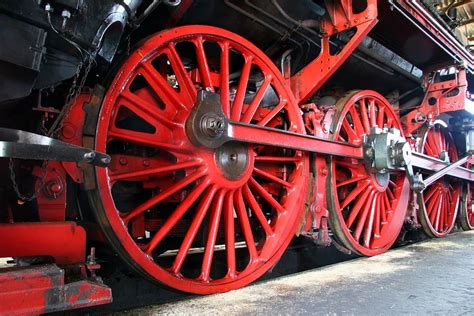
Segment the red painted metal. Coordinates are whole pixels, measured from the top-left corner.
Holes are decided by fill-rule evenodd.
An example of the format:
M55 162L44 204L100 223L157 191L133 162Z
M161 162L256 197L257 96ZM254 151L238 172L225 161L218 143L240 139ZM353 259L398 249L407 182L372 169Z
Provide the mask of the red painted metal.
M227 175L226 162L220 161L215 150L194 146L188 138L185 123L196 102L196 89L201 88L219 93L223 111L230 119L257 126L267 126L304 134L304 126L296 103L287 84L271 61L253 45L239 36L221 29L202 26L186 26L162 32L150 38L131 54L120 70L104 100L97 129L96 148L112 154L112 163L108 169L96 169L98 190L92 195L104 229L119 253L134 269L152 279L184 291L203 294L226 291L243 286L259 277L275 264L292 238L300 221L307 189L309 170L307 154L271 146L227 145L230 160L237 161L246 157L247 161L234 179ZM150 194L140 196L132 207L121 204L114 193L126 189L126 183L139 183L141 187L149 190ZM252 100L244 100L251 67L262 74L263 82ZM260 106L265 90L271 86L279 98L273 109ZM183 67L180 46L195 50L196 58L188 68ZM186 233L172 243L170 239L170 232L183 221L189 225ZM205 48L208 44L220 49L220 56L216 63L207 59ZM126 123L134 119L149 123L148 131L138 131ZM229 70L240 67L241 78L234 83L229 82ZM219 263L227 267L226 275L214 275L213 266ZM150 220L160 224L156 231L146 232L144 228ZM189 251L203 246L201 255L191 255ZM135 89L135 83L144 78L146 82ZM244 64L230 64L238 57ZM143 149L138 152L132 149L138 145ZM125 153L117 148L130 148ZM123 144L113 147L113 142ZM239 248L242 243L247 247Z
M54 222L65 221L67 188L66 183L66 172L61 163L52 161L48 163L46 172L45 174L42 167L38 167L33 170L33 174L37 177L36 186L36 191L38 192L36 200L38 209L38 214L40 222Z
M406 136L410 136L418 129L427 124L433 123L437 119L440 114L445 113L459 111L465 109L465 102L468 97L466 71L465 69L457 67L453 79L438 82L439 75L439 71L425 75L424 82L425 95L421 104L407 114L401 119Z
M328 7L328 17L322 18L321 27L323 33L320 54L300 71L290 78L291 86L294 94L297 99L299 104L302 104L319 89L344 62L357 47L364 38L377 23L377 2L374 0L367 0L367 7L361 12L354 13L354 9L351 0L325 1L325 3ZM330 46L330 39L332 35L348 30L354 28L356 31L348 43L336 53L331 53Z
M463 189L462 198L460 202L461 206L459 210L459 223L462 229L467 231L468 230L474 230L474 210L473 206L474 202L474 196L472 192L470 183L465 183Z
M0 243L0 257L17 257L40 256L49 256L53 258L55 263L60 265L71 264L80 264L85 262L85 257L86 235L84 229L73 222L43 222L39 223L24 223L0 224L0 239L7 242Z
M369 256L379 254L387 250L395 241L401 229L405 216L409 195L409 186L407 177L404 173L396 172L388 174L384 174L368 171L363 162L352 158L332 157L328 164L329 174L326 192L330 214L329 219L333 231L337 239L345 246L356 253ZM337 112L332 126L333 134L332 139L358 145L362 143L364 135L368 134L373 127L383 128L384 127L401 129L401 124L395 112L388 101L384 97L373 91L365 90L352 92L337 102Z
M323 138L310 136L298 133L283 132L276 130L262 128L254 126L231 123L231 132L230 137L235 140L250 143L266 144L270 145L275 144L275 139L278 139L278 143L287 148L301 150L323 154L342 156L363 159L363 149L360 144L355 145L345 143L338 141L331 141Z
M428 172L434 172L439 171L450 165L448 162L440 160L440 159L433 157L417 152L412 152L412 166L417 168L421 170L425 170ZM471 170L461 166L451 170L446 174L463 180L474 181L474 174Z
M66 142L79 146L86 146L83 142L83 130L85 122L86 113L83 107L88 103L93 102L95 95L88 93L83 93L78 96L76 102L71 105L66 117L64 118L64 122L59 134L59 139ZM74 182L82 184L84 180L83 168L76 163L72 162L62 162L61 164L69 176Z
M307 201L307 206L306 215L300 229L299 233L314 239L316 243L323 246L327 246L331 244L331 239L329 235L328 219L329 215L326 196L326 188L328 172L326 158L324 155L316 154L313 159L314 169L313 179L310 183ZM314 136L325 139L329 139L330 135L330 130L336 110L334 106L322 106L318 108L315 104L308 104L301 107L305 111L304 118L307 131Z
M444 237L453 229L455 223L459 200L462 193L462 187L460 182L446 177L444 177L429 185L418 197L419 208L418 211L418 218L426 234L431 237L435 237L439 238ZM454 141L447 128L438 122L434 125L427 129L423 138L421 147L424 154L446 161L448 157L451 162L458 160L458 153Z
M405 172L377 173L366 168L363 159L363 137L374 127L393 127L404 131L405 135L416 137L421 127L434 123L439 114L464 110L467 93L466 69L458 68L454 79L440 82L427 75L424 84L426 95L420 105L400 120L389 102L376 92L366 90L349 93L334 106L324 107L305 103L337 70L377 23L377 1L368 0L365 8L356 13L350 0L325 1L327 13L321 20L322 39L320 55L287 81L268 57L248 41L225 30L204 26L177 27L154 35L129 56L117 73L103 102L98 122L95 149L112 155L112 162L107 169L96 168L93 180L90 171L74 163L50 162L45 188L40 190L37 203L41 223L0 224L0 239L9 241L0 245L0 257L51 256L56 264L98 268L94 261L85 266L85 233L82 227L66 221L66 173L75 182L86 186L103 231L93 228L90 239L103 240L104 233L117 252L133 269L150 279L183 291L204 294L226 291L241 287L255 280L275 265L296 232L314 238L321 245L330 245L329 225L335 239L357 254L370 256L382 253L392 245L401 230L410 193ZM86 280L64 285L64 272L53 265L21 270L0 270L0 313L39 313L111 302L110 288ZM199 88L219 94L223 112L231 121L231 137L246 144L229 143L216 150L192 145L185 122L193 109ZM443 177L430 185L419 197L418 217L427 234L433 237L443 237L453 228L461 184ZM446 130L436 125L427 131L421 150L433 159L419 154L413 156L413 165L421 170L438 170L457 157L454 141ZM84 93L69 110L60 133L60 139L79 146L92 146L93 131L84 137L87 114L84 103L101 104L99 97ZM465 62L463 66L473 69L473 61L449 34L439 31L435 22L413 1L394 1L430 33L438 35L443 45ZM471 230L474 226L473 199L467 183L461 206L461 227ZM350 40L335 52L330 49L331 37L348 30L354 31ZM176 25L192 4L189 0L176 9L168 22ZM473 173L467 168L456 168L449 173L473 181ZM265 91L275 91L278 102L265 105ZM207 52L213 49L220 52L218 58L210 59ZM310 173L308 152L313 152ZM227 272L218 274L217 264ZM240 78L231 79L231 74L239 73ZM41 169L33 173L40 177Z
M79 308L87 307L110 303L112 299L111 289L104 285L90 281L79 281L65 284L65 278L64 271L56 266L51 264L38 266L7 268L0 268L0 315L34 315L65 310Z

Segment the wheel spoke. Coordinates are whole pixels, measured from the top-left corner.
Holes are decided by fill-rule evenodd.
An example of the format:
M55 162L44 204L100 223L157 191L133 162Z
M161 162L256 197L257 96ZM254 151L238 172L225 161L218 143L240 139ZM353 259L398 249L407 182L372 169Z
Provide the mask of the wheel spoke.
M378 127L383 128L384 126L384 120L385 106L379 106L378 109L379 110L378 113L377 123Z
M229 74L229 44L226 40L225 42L220 43L221 50L220 71L220 76L221 80L220 85L220 92L221 102L223 109L224 114L228 117L230 116L229 83L230 79Z
M138 206L123 218L124 222L127 223L131 219L140 214L144 212L158 203L179 191L185 187L198 180L203 177L207 172L206 168L201 170L197 171L183 179L177 182L170 187L158 194ZM206 181L202 181L200 187Z
M296 162L301 160L301 158L297 157L288 157L270 156L259 156L255 157L255 159L256 162Z
M383 193L383 197L385 208L383 213L382 214L382 221L385 223L389 222L388 221L389 213L392 213L392 208L388 198L388 196L385 191L384 195Z
M236 208L236 212L240 222L249 253L251 262L256 259L258 255L254 239L246 209L241 190L239 190L234 193L234 201Z
M174 72L177 78L178 83L180 88L184 88L190 99L190 102L194 102L197 97L197 91L182 61L182 60L177 51L174 43L170 43L168 46L169 51L167 55Z
M273 175L267 172L257 168L254 168L254 174L260 176L260 177L273 182L280 185L285 187L290 188L292 187L292 184Z
M222 208L224 200L224 196L226 195L226 191L221 190L218 194L216 199L214 200L213 207L210 218L211 218L211 222L208 234L202 265L202 273L200 279L206 281L210 281L210 274L214 252L214 248L216 244L216 241L219 229L219 225L222 212Z
M184 238L171 269L175 274L179 274L185 259L198 232L200 228L210 206L215 194L217 189L214 185L204 193L204 197L199 204L196 213L190 226Z
M286 100L281 100L278 105L277 105L266 115L256 124L260 126L265 126L278 114L282 111L285 106L286 106L287 102Z
M258 203L247 185L246 184L243 188L243 195L246 202L247 202L251 209L254 215L256 216L265 232L267 236L269 236L273 235L273 231L269 224Z
M282 213L285 211L284 207L271 196L254 178L249 178L249 183L252 188L257 191L258 195L268 202L278 213Z
M369 216L368 216L365 224L364 227L365 234L364 235L364 244L367 248L368 247L370 246L370 242L372 238L372 229L373 231L375 212L377 211L376 206L377 208L377 197L375 194L375 198L373 195L370 203L371 204Z
M360 137L356 134L355 130L351 127L349 121L348 123L347 117L343 120L343 124L342 128L346 133L348 137L348 142L352 142L352 143L356 142L360 140Z
M424 148L426 152L427 155L434 157L436 157L434 150L432 149L429 143L430 142L426 142Z
M143 99L137 95L129 91L124 91L122 94L123 100L122 104L141 118L159 130L162 124L170 128L175 127L179 124L169 119L163 115L157 105L155 105Z
M370 120L370 125L371 127L375 127L377 126L376 119L375 102L375 100L371 99L369 101Z
M253 98L253 99L247 109L241 121L245 123L250 123L256 112L265 94L272 80L271 74L264 79L264 81Z
M109 172L109 177L111 182L114 182L122 180L132 180L139 177L148 176L154 175L166 172L170 172L188 168L196 167L201 165L203 163L200 161L195 161L187 161L179 163L166 166L148 169L137 171L132 171L120 173L113 173Z
M384 208L383 205L384 204L381 199L381 194L384 194L382 193L378 193L376 196L375 200L376 200L374 225L374 238L379 238L380 236L380 224L381 220L380 218Z
M360 181L365 180L369 177L366 175L361 175L363 176L353 177L355 178L350 178L344 181L338 182L336 186L339 187L345 186L351 184L355 182L359 182Z
M447 208L448 208L445 194L443 194L440 216L439 221L438 231L441 232L445 229L445 222L447 214Z
M367 205L369 195L371 191L367 190L359 196L350 212L349 216L346 222L347 227L351 227L353 224L363 206Z
M156 135L152 134L121 129L114 127L110 127L108 134L110 139L114 139L127 142L134 144L145 146L153 148L158 148L172 152L181 153L189 153L189 149L184 148L179 144L167 143L156 140Z
M363 99L359 101L359 106L362 119L362 121L364 128L365 134L369 134L370 132L370 126L369 119L365 102L365 100Z
M179 110L188 110L188 105L183 102L180 97L177 91L174 90L169 84L155 69L149 62L146 62L141 65L142 74L148 82L157 95L161 96L160 97L167 106L173 106Z
M372 200L375 193L375 191L371 190L370 189L369 202L364 204L365 205L357 223L356 230L355 228L354 236L355 240L359 241L360 237L370 209L371 209L372 204Z
M434 194L437 190L436 191L436 186L429 186L431 187L427 190L426 191L428 192L423 192L424 200L425 204L426 203L434 196Z
M236 121L240 121L241 116L248 82L253 59L251 56L244 56L244 66L242 70L235 98L232 105L231 114L231 120Z
M235 242L235 231L234 208L234 191L229 191L225 198L224 207L224 220L225 234L226 256L227 262L228 276L232 278L236 276L236 265Z
M443 202L443 195L440 195L439 202L437 206L436 217L434 224L434 227L436 231L439 231L440 219L442 210Z
M184 201L183 200L172 214L165 222L161 228L157 231L148 244L146 250L147 254L151 255L153 251L163 239L182 217L187 211L190 207L201 195L209 184L209 181L202 181L198 186L189 193Z
M202 37L197 37L196 41L194 41L196 46L196 53L198 64L198 65L200 76L203 86L204 89L209 91L214 92L214 88L212 84L211 75L203 43L203 41Z
M343 209L353 201L355 197L357 197L363 190L369 186L369 182L367 181L365 182L359 182L358 186L352 191L348 194L346 198L340 203L340 207L341 211Z
M354 107L352 107L349 111L350 114L354 125L354 128L355 130L358 135L362 135L366 133L363 125L359 115Z
M431 224L432 222L433 224L436 213L436 212L433 211L438 207L437 203L439 202L440 194L439 190L435 188L435 192L432 199L429 202L426 207L427 213L427 214L429 217Z

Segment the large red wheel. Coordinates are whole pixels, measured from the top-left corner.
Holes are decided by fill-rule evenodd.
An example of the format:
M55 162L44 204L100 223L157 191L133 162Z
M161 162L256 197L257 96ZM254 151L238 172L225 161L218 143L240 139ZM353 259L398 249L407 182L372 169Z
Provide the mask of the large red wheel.
M441 238L446 236L453 228L455 223L458 206L462 188L459 182L448 177L443 177L426 188L422 194L418 194L418 217L424 231L429 237L436 238ZM436 121L433 125L425 130L422 138L421 147L422 153L448 162L453 162L459 159L455 143L444 122L440 121Z
M349 249L360 255L371 256L383 253L393 244L401 230L405 216L409 193L409 183L404 172L382 173L373 171L367 166L365 161L350 158L338 157L329 160L328 167L330 173L328 178L327 197L330 214L329 219L332 230L337 240ZM373 91L365 90L352 92L337 102L337 110L332 127L334 140L360 145L373 128L395 128L401 131L401 124L397 115L384 97Z
M253 281L275 265L294 235L303 211L309 173L308 159L305 153L269 146L255 146L237 143L228 143L214 150L193 145L186 129L186 122L197 101L198 90L218 94L223 112L232 120L300 133L304 133L304 126L296 103L287 84L269 58L250 42L228 31L208 26L185 26L161 32L149 38L129 56L117 73L106 95L100 112L96 137L96 149L112 156L112 164L106 169L96 168L97 189L91 193L92 204L96 207L99 221L109 240L123 259L138 272L152 280L186 292L205 294L227 291L241 287Z
M474 210L473 206L474 202L474 195L470 187L471 187L470 183L466 183L463 189L461 201L459 212L459 223L462 229L466 231L474 229Z

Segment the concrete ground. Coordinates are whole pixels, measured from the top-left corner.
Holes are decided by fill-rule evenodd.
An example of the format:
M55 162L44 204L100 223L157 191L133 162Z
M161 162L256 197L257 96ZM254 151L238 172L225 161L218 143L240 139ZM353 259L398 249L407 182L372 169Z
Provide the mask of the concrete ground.
M126 311L117 314L134 315L246 315L254 314L265 315L390 315L408 314L417 315L424 314L447 315L474 315L474 231L454 234L443 240L431 240L393 250L377 257L356 259L346 262L254 284L245 288L227 293L189 299L182 301Z

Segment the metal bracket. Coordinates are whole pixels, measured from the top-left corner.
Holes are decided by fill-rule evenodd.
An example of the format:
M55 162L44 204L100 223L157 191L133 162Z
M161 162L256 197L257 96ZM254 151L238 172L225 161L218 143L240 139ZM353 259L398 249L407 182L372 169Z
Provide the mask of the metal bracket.
M214 93L203 90L198 92L197 99L197 104L186 122L186 126L187 134L191 141L196 145L215 149L227 142L226 132L229 126L228 122L222 110L222 108L219 95Z
M84 162L96 166L105 167L109 164L111 160L110 156L96 151L70 144L48 137L29 132L19 130L4 128L0 128L0 157L40 160L68 161L75 162Z

